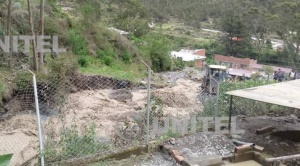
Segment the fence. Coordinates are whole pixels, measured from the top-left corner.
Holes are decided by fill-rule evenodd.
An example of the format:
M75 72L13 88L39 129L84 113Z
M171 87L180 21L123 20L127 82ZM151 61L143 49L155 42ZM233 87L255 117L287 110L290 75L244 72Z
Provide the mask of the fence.
M2 115L3 120L0 124L1 128L0 143L0 154L14 153L11 165L21 165L34 162L40 164L44 160L45 165L54 165L79 161L84 163L86 159L102 154L107 154L114 153L129 147L137 146L147 144L152 140L158 140L163 133L156 133L155 121L161 122L162 118L180 118L188 115L201 113L202 109L201 102L197 99L200 89L202 72L194 69L187 69L183 71L171 72L159 74L152 73L149 67L143 64L148 71L145 80L114 79L109 77L91 75L89 76L74 73L71 77L57 74L53 71L46 77L37 77L35 85L34 83L33 74L29 72L19 72L16 76L18 82L15 82L18 90L14 92L12 98L6 105L6 113ZM39 110L40 115L36 114L35 110ZM33 84L36 86L36 95ZM38 124L41 124L40 129Z
M248 117L269 116L273 117L288 116L292 114L293 114L298 117L299 112L297 109L291 108L286 107L274 104L266 103L249 99L239 98L241 97L234 97L233 95L232 100L232 116Z
M174 137L204 130L203 124L194 118L207 117L213 122L216 117L228 117L229 105L229 96L224 93L228 91L267 84L267 81L226 82L220 83L212 77L209 88L213 93L205 94L201 93L201 80L203 72L190 68L181 71L161 73L160 74L152 73L149 67L143 64L148 71L145 80L114 79L109 77L90 75L82 75L74 73L71 77L53 74L48 77L38 77L36 82L38 105L35 104L35 97L32 74L28 72L17 75L19 82L15 82L18 88L13 97L6 105L7 112L2 116L5 120L0 123L1 130L0 135L0 154L14 153L11 165L20 165L31 162L36 162L40 163L43 155L45 165L55 165L73 162L84 162L92 157L96 157L100 154L107 154L114 153L129 147L147 144L153 140L160 142L170 137ZM275 110L280 111L285 108L249 100L234 98L233 106L235 115L257 116L270 113ZM40 111L41 128L39 133L38 121L35 109Z
M45 165L55 165L77 159L83 160L94 155L114 152L124 149L129 146L134 146L142 144L146 144L147 129L146 128L147 83L138 79L114 79L109 77L92 75L88 76L74 73L71 77L67 77L57 74L50 70L48 76L38 77L35 84L31 72L18 72L16 75L16 83L17 89L11 99L5 106L6 113L0 115L3 120L0 123L1 130L0 135L0 155L4 154L13 153L11 165L21 165L31 162L37 162L42 165L41 160L36 160L37 156L44 159ZM36 114L37 110L39 110L40 116ZM37 90L35 95L34 84ZM36 96L39 100L34 100ZM34 101L38 101L37 106ZM38 124L42 124L40 129Z

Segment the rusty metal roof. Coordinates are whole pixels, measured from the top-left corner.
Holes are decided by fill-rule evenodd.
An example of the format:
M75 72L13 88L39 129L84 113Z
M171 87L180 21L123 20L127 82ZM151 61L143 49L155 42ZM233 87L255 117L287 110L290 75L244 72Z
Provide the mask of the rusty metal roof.
M292 108L300 109L300 79L296 80L267 85L250 88L245 89L226 92L226 94L239 97L245 98L272 104L289 107Z

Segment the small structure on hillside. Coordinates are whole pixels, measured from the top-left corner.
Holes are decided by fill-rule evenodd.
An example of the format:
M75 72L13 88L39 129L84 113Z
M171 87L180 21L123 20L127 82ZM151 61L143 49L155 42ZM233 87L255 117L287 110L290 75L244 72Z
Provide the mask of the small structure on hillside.
M112 28L107 28L114 31L121 35L123 35L127 37L127 35L130 33L122 30L121 30L111 27Z
M256 73L260 73L261 75L265 75L264 69L265 65L256 63L258 61L253 59L247 58L239 58L231 56L215 55L214 54L214 59L219 65L223 65L228 67L228 74L239 77L243 76L245 77L249 77L253 74ZM290 73L292 69L283 67L273 66L269 66L275 71L279 69L280 69L286 73Z
M181 59L185 62L193 62L194 60L196 68L197 67L201 67L202 68L204 64L204 60L206 59L205 52L206 54L206 50L204 49L189 50L187 49L182 49L178 52L176 51L172 51L170 55L173 58L183 58Z

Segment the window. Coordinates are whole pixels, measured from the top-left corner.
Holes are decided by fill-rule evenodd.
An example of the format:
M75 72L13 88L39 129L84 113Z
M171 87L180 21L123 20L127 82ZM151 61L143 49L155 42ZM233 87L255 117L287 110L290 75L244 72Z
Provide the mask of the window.
M247 67L247 65L241 64L241 68L244 69L248 68Z

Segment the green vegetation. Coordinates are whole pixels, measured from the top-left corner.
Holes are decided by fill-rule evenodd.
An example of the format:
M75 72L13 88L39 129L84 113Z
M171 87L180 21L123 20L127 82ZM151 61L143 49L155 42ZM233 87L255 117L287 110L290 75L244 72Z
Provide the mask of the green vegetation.
M5 155L1 155L0 158L0 166L6 166L10 165L11 157L12 159L13 154L7 154Z
M235 82L229 81L221 83L219 89L219 114L222 116L227 116L229 109L229 98L230 96L226 94L225 93L229 91L238 90L248 88L265 85L275 83L275 81L274 80L270 81L262 80L245 80L247 81L239 82ZM259 107L255 107L257 102L252 100L239 98L235 98L235 104L239 104L242 105L244 104L244 108L248 108L244 110L251 112L250 108L253 109L257 109L258 113L261 113L262 110L259 110ZM261 104L266 104L264 103L263 103ZM252 114L254 112L253 110Z
M208 37L222 46L222 50L216 52L216 53L241 57L248 57L256 59L262 63L285 65L299 68L300 61L299 50L300 42L299 34L300 25L299 16L300 2L296 0L285 0L281 1L277 0L260 1L256 0L232 0L224 1L218 0L214 1L204 0L199 1L195 0L189 1L188 4L182 1L176 0L172 1L168 0L141 1L155 17L155 21L166 31L176 32L176 28L180 31L182 31L181 36L185 34L199 34L196 30L202 28L215 29L221 31L218 38ZM270 38L280 39L285 43L281 51L273 51L270 45ZM182 25L191 25L194 29L185 29L179 26L173 27L174 24L170 24L173 18L179 19ZM251 37L258 39L253 41ZM203 38L209 36L205 35Z
M144 39L147 44L142 46L142 48L150 57L152 64L152 68L155 72L159 72L169 70L171 69L171 60L169 54L170 51L172 47L172 42L166 37L161 34L157 33L148 33L144 38Z
M110 77L113 76L114 78L123 79L134 81L137 81L145 77L147 73L146 74L146 69L142 64L138 65L134 64L128 65L121 63L123 62L118 62L109 66L102 64L96 64L90 65L87 67L80 68L81 73L88 74L97 74Z
M56 137L55 138L56 135L54 130L49 132L47 135L50 138L45 145L45 159L47 162L64 160L69 159L73 157L80 157L85 156L91 154L100 153L100 152L109 150L109 146L108 145L97 140L95 128L95 124L93 124L89 126L80 134L76 128L76 126L71 126L73 127L63 129L60 134L60 138L58 141Z
M8 84L6 84L7 78L6 78L9 74L9 70L1 68L0 69L1 73L0 71L0 99L2 98L3 97L9 94L9 89L8 86L7 88ZM0 102L1 103L2 101L0 100Z

